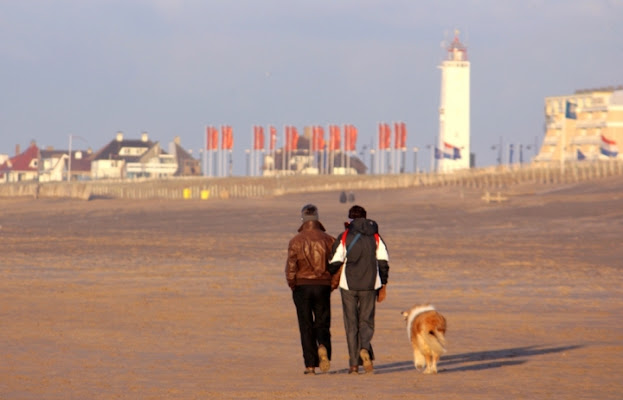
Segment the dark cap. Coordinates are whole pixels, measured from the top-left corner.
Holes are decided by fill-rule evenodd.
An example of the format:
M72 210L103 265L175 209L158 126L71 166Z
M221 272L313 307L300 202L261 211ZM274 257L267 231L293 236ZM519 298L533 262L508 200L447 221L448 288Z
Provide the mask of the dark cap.
M367 214L365 209L363 207L356 205L354 205L349 209L348 218L352 219L361 218L366 218Z

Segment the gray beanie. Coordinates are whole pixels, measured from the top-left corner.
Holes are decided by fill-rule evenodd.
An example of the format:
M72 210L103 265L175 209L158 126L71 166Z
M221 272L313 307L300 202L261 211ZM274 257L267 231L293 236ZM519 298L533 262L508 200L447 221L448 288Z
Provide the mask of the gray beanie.
M318 210L316 206L312 204L308 204L304 206L303 207L301 211L301 217L303 222L313 220L317 220L319 219Z

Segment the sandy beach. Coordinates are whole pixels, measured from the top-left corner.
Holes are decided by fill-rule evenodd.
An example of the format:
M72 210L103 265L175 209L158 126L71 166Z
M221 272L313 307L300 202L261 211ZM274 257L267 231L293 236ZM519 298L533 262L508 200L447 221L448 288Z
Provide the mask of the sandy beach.
M570 185L521 185L503 190L508 201L485 203L482 190L453 187L355 192L355 203L368 209L368 217L377 221L390 252L390 271L387 300L376 307L375 374L347 375L348 360L339 291L332 292L333 365L329 373L305 377L295 310L283 273L287 243L299 227L301 206L309 202L319 206L321 220L331 235L341 233L350 203L340 204L338 192L300 194L254 200L160 201L0 199L0 319L0 399L357 399L443 398L448 399L619 399L623 390L623 219L623 177ZM415 370L401 311L428 301L448 318L448 353L441 359L437 376L424 375Z

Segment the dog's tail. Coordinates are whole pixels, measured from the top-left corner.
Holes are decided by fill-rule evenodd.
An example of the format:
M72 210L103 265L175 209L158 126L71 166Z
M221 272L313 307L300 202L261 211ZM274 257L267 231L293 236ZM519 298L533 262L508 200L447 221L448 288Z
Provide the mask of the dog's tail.
M424 339L429 347L434 352L438 354L444 354L446 351L445 345L446 346L445 334L444 330L436 328L428 332L428 334L424 335Z
M439 343L441 348L441 352L439 353L444 353L446 352L446 348L445 330L435 330L435 334L434 335Z

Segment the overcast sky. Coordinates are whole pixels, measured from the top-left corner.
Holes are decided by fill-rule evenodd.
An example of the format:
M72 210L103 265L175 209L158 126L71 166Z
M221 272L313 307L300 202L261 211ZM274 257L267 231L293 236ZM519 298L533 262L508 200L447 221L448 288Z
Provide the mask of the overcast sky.
M122 131L127 138L139 138L142 131L166 147L178 135L184 147L196 151L203 146L205 125L232 125L234 134L234 174L245 174L244 150L251 147L253 125L277 125L281 135L283 125L295 125L301 131L304 125L353 124L359 129L358 149L376 140L378 122L406 121L408 147L420 146L419 168L428 168L430 151L424 149L437 135L440 91L440 63L446 55L441 42L451 40L456 28L467 47L471 66L471 144L478 166L495 165L497 153L490 147L500 142L531 145L542 140L544 132L544 97L569 94L580 89L623 84L623 0L438 0L318 0L312 1L260 0L0 0L0 153L13 155L17 143L24 149L34 139L40 147L68 148L69 135L75 135L72 147L100 149Z

